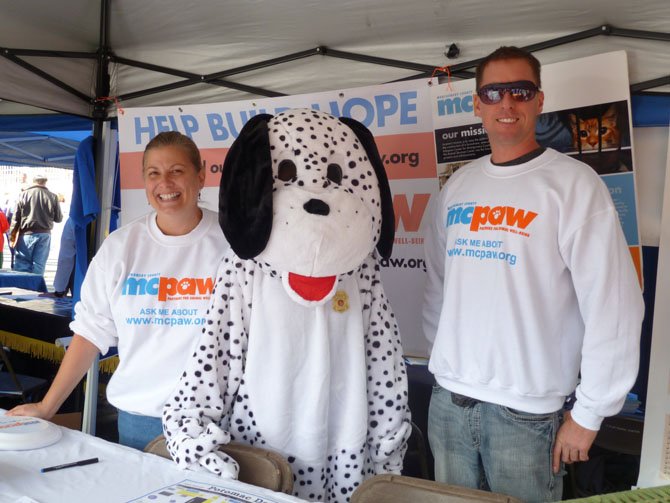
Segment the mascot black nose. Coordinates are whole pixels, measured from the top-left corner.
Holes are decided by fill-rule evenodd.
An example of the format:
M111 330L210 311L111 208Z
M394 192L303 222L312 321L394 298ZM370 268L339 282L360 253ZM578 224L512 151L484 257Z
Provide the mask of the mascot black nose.
M308 213L317 215L321 215L325 216L328 215L330 210L327 204L321 200L317 199L311 199L305 203L303 207Z

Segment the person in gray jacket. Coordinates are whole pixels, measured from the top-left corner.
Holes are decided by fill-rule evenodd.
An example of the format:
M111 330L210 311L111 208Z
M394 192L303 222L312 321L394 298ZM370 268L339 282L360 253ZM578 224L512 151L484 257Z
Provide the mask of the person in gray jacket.
M51 232L54 222L61 222L63 217L57 195L46 188L47 177L38 175L33 178L34 184L23 192L19 198L12 220L11 235L12 244L15 250L14 270L43 275L50 248Z

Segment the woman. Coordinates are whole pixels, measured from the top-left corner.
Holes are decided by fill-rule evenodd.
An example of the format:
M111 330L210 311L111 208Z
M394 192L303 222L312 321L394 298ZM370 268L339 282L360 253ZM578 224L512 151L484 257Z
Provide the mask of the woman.
M14 408L8 414L51 418L86 372L99 352L105 354L110 346L118 346L120 363L107 388L108 401L119 409L119 443L140 449L161 432L161 417L162 406L177 383L202 329L216 270L228 246L218 223L216 213L198 207L199 192L204 185L205 175L197 146L187 137L175 131L158 134L147 146L143 158L143 175L147 200L155 211L117 230L108 237L90 264L71 327L75 335L51 387L42 401Z

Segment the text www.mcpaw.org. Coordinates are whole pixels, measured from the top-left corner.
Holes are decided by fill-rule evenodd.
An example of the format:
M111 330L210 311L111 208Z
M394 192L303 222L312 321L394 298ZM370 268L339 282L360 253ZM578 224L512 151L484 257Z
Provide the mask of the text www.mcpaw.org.
M205 317L197 318L167 317L126 317L126 323L130 325L152 325L175 326L198 325L205 325Z
M517 261L517 255L501 251L496 250L478 249L454 247L446 250L449 257L455 257L459 256L470 257L482 260L499 260L508 262L513 267Z

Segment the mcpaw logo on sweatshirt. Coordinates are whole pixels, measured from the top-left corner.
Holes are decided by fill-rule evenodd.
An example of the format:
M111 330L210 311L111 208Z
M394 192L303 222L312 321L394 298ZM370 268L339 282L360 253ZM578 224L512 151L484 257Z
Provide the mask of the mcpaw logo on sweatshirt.
M537 216L537 213L526 209L509 206L480 206L473 203L460 203L449 206L448 212L446 226L459 225L469 225L469 229L474 232L485 230L500 230L529 237L529 233L524 231Z
M124 282L123 286L122 295L144 295L157 296L159 301L165 301L169 299L181 299L185 298L198 299L211 294L213 290L214 283L212 277L202 278L193 278L189 277L181 278L177 278L161 276L157 273L153 274L130 273Z

